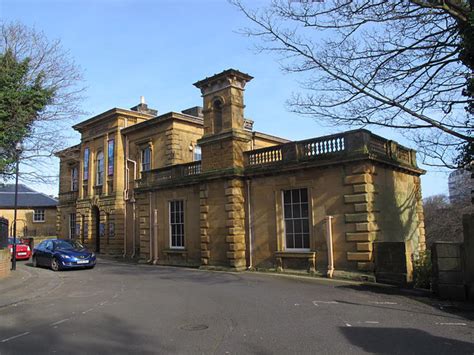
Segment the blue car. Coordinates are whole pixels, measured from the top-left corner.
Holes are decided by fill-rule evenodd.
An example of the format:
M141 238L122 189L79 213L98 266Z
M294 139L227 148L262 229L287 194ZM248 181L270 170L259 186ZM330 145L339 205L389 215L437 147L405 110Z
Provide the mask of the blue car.
M93 268L96 263L96 257L94 253L87 250L80 242L73 240L49 239L41 242L33 251L32 262L34 267L41 266L49 267L54 271L58 271L63 269L78 268Z

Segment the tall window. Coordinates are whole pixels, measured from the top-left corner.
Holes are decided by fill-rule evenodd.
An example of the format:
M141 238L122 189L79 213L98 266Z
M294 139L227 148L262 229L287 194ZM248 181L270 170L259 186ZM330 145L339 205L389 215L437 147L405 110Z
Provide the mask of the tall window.
M108 142L108 176L110 176L114 174L114 139L110 139Z
M195 145L193 151L193 161L200 161L202 156L201 149L202 148L198 145Z
M77 167L73 167L71 170L71 191L78 191L78 169Z
M69 238L72 239L76 237L76 215L75 213L71 213L69 216Z
M149 171L151 168L151 147L147 147L141 150L141 171Z
M310 249L309 236L309 215L308 192L306 188L299 189L287 190L283 191L284 215L285 227L286 249Z
M217 99L213 102L214 120L214 133L219 133L222 129L222 104L221 100Z
M184 248L184 201L182 200L169 201L170 226L170 248Z
M100 151L97 155L96 163L97 175L96 180L96 184L97 186L101 186L103 185L104 177L104 155L102 151Z
M35 209L34 211L33 218L33 222L44 222L45 220L45 210L43 209Z
M83 173L83 180L88 180L89 174L89 148L85 148L84 152Z

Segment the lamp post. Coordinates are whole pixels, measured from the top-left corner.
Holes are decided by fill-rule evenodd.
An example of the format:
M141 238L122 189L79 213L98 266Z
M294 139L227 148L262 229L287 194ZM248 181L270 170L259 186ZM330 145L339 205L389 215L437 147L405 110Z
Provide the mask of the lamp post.
M16 245L17 223L17 217L18 195L18 188L19 168L19 164L22 147L20 142L18 142L15 148L16 165L15 170L15 185L14 206L14 210L13 233L13 240L12 263L11 270L16 270Z

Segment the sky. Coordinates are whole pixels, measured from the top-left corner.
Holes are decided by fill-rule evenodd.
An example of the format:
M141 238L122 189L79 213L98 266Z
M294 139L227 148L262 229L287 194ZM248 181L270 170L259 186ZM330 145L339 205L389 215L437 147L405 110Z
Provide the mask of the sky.
M299 90L297 78L280 70L277 57L269 53L260 53L255 50L253 40L243 35L238 31L250 24L243 14L225 0L18 0L0 0L0 18L6 22L17 21L44 33L50 39L59 39L83 71L86 90L82 107L89 115L76 120L80 121L114 107L129 108L139 103L140 96L144 96L149 107L157 109L162 114L171 111L178 111L202 104L200 91L191 84L226 69L233 68L252 75L254 79L246 86L245 99L246 103L245 116L254 120L254 130L294 140L300 140L343 131L346 127L327 127L307 117L302 117L288 111L284 102ZM448 194L447 171L440 171L418 164L428 172L422 178L423 197L439 194ZM373 132L397 141L408 147L416 149L415 143L406 140L395 131L374 129L370 128ZM57 195L58 184L45 185L28 183L30 187L48 194ZM70 146L79 143L80 137L70 128L71 137ZM59 160L52 157L51 166L58 170ZM263 5L269 1L259 0L251 4Z

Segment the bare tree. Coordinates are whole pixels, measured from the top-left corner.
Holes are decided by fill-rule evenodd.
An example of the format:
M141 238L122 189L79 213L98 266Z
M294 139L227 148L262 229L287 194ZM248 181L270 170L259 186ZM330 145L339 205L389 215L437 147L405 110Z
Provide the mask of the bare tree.
M28 135L24 140L21 156L22 172L22 180L48 182L54 181L57 177L56 169L51 169L51 158L55 152L66 147L68 140L66 127L76 118L83 113L80 107L83 91L81 70L71 58L68 51L63 48L59 40L50 40L41 32L18 23L0 23L0 54L10 51L19 62L29 58L29 70L27 80L35 80L38 76L42 77L43 87L53 90L54 94L49 104L37 114ZM3 174L3 179L8 179L10 174ZM1 129L8 129L8 123Z
M472 53L465 53L474 32L471 21L473 17L472 1L462 0L336 0L318 1L274 0L267 8L253 9L243 4L242 0L229 0L253 22L254 26L243 30L246 35L258 38L257 49L277 53L283 70L290 73L302 74L302 93L296 94L288 101L290 110L338 126L386 127L399 130L408 137L416 142L426 164L453 168L459 150L474 141L470 133L474 125L471 113L464 108L472 104L472 96L466 96L466 87L473 74Z
M436 195L423 199L424 215L424 221L426 233L426 242L428 246L437 241L446 241L463 242L463 236L462 215L468 213L472 213L474 207L467 202L463 203L450 203L448 199L445 195Z

